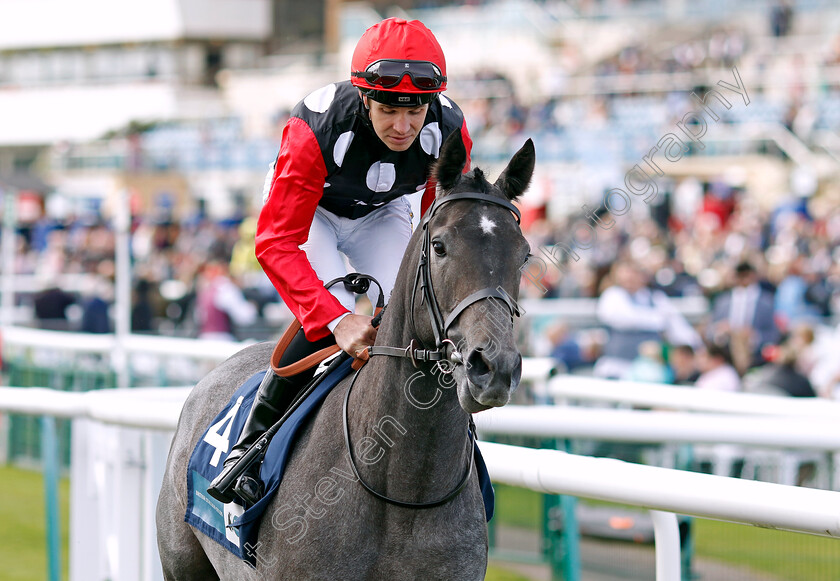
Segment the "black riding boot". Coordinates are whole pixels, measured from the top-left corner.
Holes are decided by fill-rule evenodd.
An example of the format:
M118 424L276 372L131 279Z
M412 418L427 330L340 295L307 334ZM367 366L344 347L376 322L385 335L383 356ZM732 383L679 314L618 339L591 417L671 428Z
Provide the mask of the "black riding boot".
M214 479L207 491L211 496L224 503L232 502L238 496L250 507L262 498L264 491L263 484L259 477L260 462L254 462L236 481L230 481L230 473L249 447L280 419L303 388L313 377L315 369L306 371L290 377L279 377L270 368L259 388L253 405L238 440L226 458L222 472ZM279 362L278 367L283 367L335 342L332 335L313 343L308 341L301 330L293 339Z
M235 482L227 482L231 471L250 446L260 438L283 414L302 386L297 377L289 378L279 377L269 369L259 388L254 402L238 440L226 458L222 472L213 480L208 489L208 493L219 501L226 503L233 501L237 495L250 506L257 502L263 496L263 487L259 476L260 462L254 462Z

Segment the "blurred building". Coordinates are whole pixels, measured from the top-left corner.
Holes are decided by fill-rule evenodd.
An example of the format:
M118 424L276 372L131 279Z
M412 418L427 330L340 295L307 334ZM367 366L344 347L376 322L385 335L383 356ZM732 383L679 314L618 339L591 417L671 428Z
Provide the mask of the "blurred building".
M65 140L90 140L143 120L199 117L218 114L224 109L215 86L217 72L223 68L253 67L264 52L264 43L271 35L270 0L154 0L116 3L103 0L80 0L69 3L56 0L35 0L28 2L0 2L0 118L0 144L4 146L43 145ZM4 166L26 166L25 156L4 157Z
M128 185L105 172L70 172L94 168L74 167L72 162L61 163L75 144L94 143L117 134L124 141L108 147L92 146L95 153L84 165L116 170L113 158L122 151L129 161L124 169L131 170L134 143L130 135L149 123L177 119L200 119L225 115L227 111L216 84L216 74L224 68L253 67L259 60L272 33L270 0L152 0L137 2L35 0L28 2L0 2L0 174L41 173L68 197L103 198ZM175 195L183 195L177 179L168 179L164 189ZM45 153L58 158L57 174L49 170L52 163Z

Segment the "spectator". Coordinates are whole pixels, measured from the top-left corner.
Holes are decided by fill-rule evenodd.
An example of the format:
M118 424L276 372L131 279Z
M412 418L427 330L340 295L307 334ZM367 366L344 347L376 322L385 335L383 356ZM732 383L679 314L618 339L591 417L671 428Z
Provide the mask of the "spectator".
M655 279L656 287L663 291L670 297L679 297L698 296L702 294L700 286L695 277L687 273L681 261L676 259L671 259L662 267L657 269Z
M734 367L727 347L713 343L707 343L698 355L698 365L700 374L695 383L696 388L735 392L741 390L741 378Z
M798 397L817 397L809 378L797 369L797 362L798 356L794 343L789 340L774 350L772 361L744 378L744 390L749 392Z
M153 331L154 327L153 323L154 319L154 309L151 298L152 285L148 279L140 278L135 285L134 292L134 300L131 315L131 329L133 333Z
M823 313L822 307L811 302L812 298L825 300L826 294L813 277L813 270L804 256L798 256L790 263L787 273L777 287L774 305L776 319L783 331L798 323L809 322L813 323L821 317ZM809 288L811 292L809 297Z
M36 295L34 299L34 309L40 328L54 330L67 330L69 325L66 311L68 307L76 303L76 296L55 286L52 286L45 289Z
M669 352L668 361L672 374L674 385L694 385L700 375L697 367L695 350L691 345L683 344L673 346Z
M780 0L771 8L770 19L771 31L774 37L783 37L788 35L792 26L793 10L789 0Z
M252 324L256 319L257 312L255 306L246 300L241 289L230 279L225 261L212 260L201 268L197 285L196 314L199 327L199 339L235 340L235 332L237 328Z
M584 345L571 333L567 324L561 322L550 327L547 332L547 337L551 345L550 355L558 364L557 372L564 372L571 373L581 368L592 364L591 349Z
M734 284L730 289L721 293L713 303L711 321L707 338L711 342L726 346L734 356L736 369L743 374L751 367L761 365L763 361L761 354L762 349L768 346L777 344L780 334L774 318L774 293L762 287L759 283L758 275L754 266L749 262L738 263L734 273Z
M796 362L795 366L798 371L806 376L810 377L818 361L818 356L815 343L816 337L814 329L811 325L805 324L800 324L793 328L787 340L788 347L796 353Z
M652 383L671 383L673 378L670 368L666 364L663 355L663 346L659 342L653 341L646 341L638 346L639 355L633 361L628 372L623 378L630 381L634 381Z
M614 265L612 271L612 284L605 289L598 300L596 309L599 321L606 326L609 334L603 354L595 364L594 374L599 377L614 378L624 377L639 354L639 346L646 341L678 343L682 344L697 345L700 341L699 335L676 309L665 294L650 287L648 274L634 260L620 259Z
M113 299L113 291L111 283L102 277L96 276L89 283L90 288L84 295L81 302L82 314L80 330L84 333L108 333L112 331L109 313L110 304Z

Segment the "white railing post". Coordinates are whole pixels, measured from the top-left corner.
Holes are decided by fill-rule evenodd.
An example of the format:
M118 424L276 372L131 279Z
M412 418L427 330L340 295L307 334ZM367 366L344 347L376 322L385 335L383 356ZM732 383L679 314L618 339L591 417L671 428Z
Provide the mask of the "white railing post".
M652 510L650 512L653 521L656 552L656 581L681 581L681 549L679 528L677 518L674 513Z
M2 257L2 283L0 283L0 319L3 325L12 325L14 320L15 268L16 261L15 257L16 227L16 210L17 196L9 189L0 189L3 200L3 220L2 237L0 245L0 253Z
M130 255L130 228L131 222L130 193L127 188L117 192L114 217L114 223L116 240L115 251L116 278L115 283L115 329L116 345L113 355L113 362L117 376L117 387L129 387L130 379L129 359L125 342L131 331L131 308L132 274Z

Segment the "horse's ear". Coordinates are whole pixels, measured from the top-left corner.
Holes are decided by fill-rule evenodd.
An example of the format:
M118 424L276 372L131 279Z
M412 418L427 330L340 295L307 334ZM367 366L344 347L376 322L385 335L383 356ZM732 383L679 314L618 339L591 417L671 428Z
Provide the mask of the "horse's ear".
M501 189L508 199L512 200L523 194L527 189L530 183L533 173L535 165L535 150L533 141L529 138L523 146L513 157L494 184Z
M434 176L437 183L445 191L451 190L455 185L460 177L467 162L467 153L461 135L461 131L453 131L442 146L439 158L435 166L434 172Z

